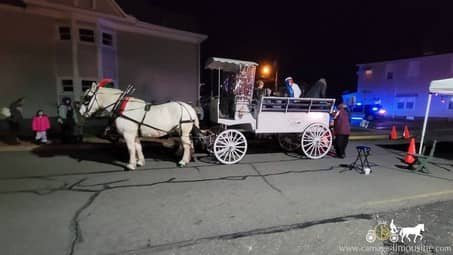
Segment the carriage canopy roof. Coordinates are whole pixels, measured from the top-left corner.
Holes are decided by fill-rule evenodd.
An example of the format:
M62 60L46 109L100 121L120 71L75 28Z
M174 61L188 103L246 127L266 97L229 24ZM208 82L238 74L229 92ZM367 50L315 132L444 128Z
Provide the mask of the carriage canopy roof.
M453 78L449 78L449 79L438 80L434 80L430 83L429 90L430 93L436 93L446 95L453 95Z
M217 70L218 69L229 72L235 72L239 71L241 66L243 67L246 66L258 66L258 64L254 62L231 59L223 58L213 57L209 59L208 59L205 66L206 69L213 69Z

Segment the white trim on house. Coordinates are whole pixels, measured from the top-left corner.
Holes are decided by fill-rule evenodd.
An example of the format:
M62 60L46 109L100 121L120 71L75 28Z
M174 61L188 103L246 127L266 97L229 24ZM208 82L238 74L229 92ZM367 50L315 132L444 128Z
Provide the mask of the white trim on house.
M79 73L79 63L78 56L79 40L74 38L71 40L72 44L72 71L73 77L74 93L74 97L80 97L81 95L81 87ZM72 35L76 35L78 37L79 33L78 31L79 27L77 23L77 20L73 17L72 16L71 23L71 33Z
M89 10L58 4L35 0L24 0L27 8L16 7L0 4L0 8L5 8L19 10L23 10L24 13L36 14L60 19L64 19L68 17L68 14L72 14L78 20L83 21L94 22L98 19L102 19L104 25L116 30L116 31L120 31L144 34L181 41L198 44L207 39L206 35L179 30L152 24L137 20L136 18L127 14L119 7L117 3L113 1L109 1L121 15L117 16L102 13L93 10Z

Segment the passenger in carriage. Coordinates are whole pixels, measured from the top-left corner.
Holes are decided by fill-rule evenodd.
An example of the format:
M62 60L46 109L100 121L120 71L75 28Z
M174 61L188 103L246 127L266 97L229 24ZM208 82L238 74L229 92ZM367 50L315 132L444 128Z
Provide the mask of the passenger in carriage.
M310 98L325 98L326 96L327 83L325 78L320 78L315 84L306 94L305 97Z
M262 97L266 95L266 89L264 87L264 82L262 80L258 80L257 83L257 87L255 88L254 95L253 94L255 100L261 100Z
M292 77L288 77L286 78L285 79L285 87L286 91L285 91L284 95L288 97L298 98L302 95L300 87L294 81Z

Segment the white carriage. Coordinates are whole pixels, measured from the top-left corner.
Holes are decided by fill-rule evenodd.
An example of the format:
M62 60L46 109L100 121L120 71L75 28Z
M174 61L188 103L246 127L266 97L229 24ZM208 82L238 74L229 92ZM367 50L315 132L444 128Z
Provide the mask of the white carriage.
M247 140L243 132L251 132L257 134L276 134L281 147L289 152L301 148L304 154L311 159L318 159L323 157L330 151L332 144L332 134L329 128L330 117L335 103L335 99L314 98L296 98L265 96L257 99L253 98L256 68L259 64L252 62L221 58L210 58L206 64L206 68L214 71L212 78L217 80L217 94L212 93L210 108L210 118L212 122L219 124L223 127L222 131L216 136L211 149L218 161L224 164L233 164L239 162L245 155L247 151Z

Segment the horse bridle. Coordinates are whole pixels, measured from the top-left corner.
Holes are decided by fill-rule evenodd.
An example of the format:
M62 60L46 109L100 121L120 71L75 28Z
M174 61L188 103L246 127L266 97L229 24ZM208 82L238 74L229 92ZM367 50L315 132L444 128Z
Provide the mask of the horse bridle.
M90 112L92 107L93 107L95 101L98 105L100 105L97 99L97 96L99 89L102 86L96 86L96 88L90 97L88 94L90 94L91 90L91 87L90 90L85 97L84 95L83 103L82 104L86 106L86 111L84 112ZM114 106L119 103L117 101L121 99L119 97L118 100L106 106L99 109L100 110L105 110L112 106ZM93 99L94 96L94 101Z
M96 86L96 88L91 96L88 95L91 93L91 87L89 92L88 90L87 96L86 94L84 97L83 102L82 104L86 106L86 109L84 114L91 111L92 106L93 108L94 102L95 102L99 104L97 99L96 95L99 90L100 87L98 86ZM94 96L94 101L92 100L93 98Z

